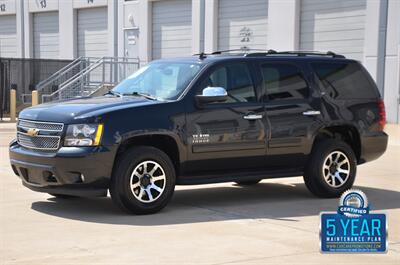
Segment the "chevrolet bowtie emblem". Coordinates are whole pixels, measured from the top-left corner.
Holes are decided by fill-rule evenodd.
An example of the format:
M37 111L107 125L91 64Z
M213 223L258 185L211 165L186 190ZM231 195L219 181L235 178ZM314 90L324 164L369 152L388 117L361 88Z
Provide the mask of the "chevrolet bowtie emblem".
M29 130L28 128L27 134L32 137L34 137L38 135L39 133L39 129L34 128L30 128Z

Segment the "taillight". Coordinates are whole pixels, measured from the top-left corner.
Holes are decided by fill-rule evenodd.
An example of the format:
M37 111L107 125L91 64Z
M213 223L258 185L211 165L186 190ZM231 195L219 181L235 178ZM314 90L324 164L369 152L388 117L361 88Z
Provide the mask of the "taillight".
M378 102L379 114L379 126L380 130L383 130L385 126L386 122L386 118L385 105L383 100L381 98Z

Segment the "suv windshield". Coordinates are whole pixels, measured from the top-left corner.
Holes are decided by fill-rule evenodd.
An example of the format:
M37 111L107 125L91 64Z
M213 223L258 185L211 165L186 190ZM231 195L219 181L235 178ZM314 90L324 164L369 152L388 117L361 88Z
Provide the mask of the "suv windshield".
M164 100L172 100L178 98L179 96L199 71L202 68L200 64L189 62L154 62L143 67L116 86L112 91L122 95L126 95L141 96L145 95Z

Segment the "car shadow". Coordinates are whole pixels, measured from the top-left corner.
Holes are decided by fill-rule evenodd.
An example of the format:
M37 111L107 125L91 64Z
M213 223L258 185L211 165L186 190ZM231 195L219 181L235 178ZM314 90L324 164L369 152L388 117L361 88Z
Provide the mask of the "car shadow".
M290 222L297 222L299 217L317 215L323 211L336 211L339 199L323 199L312 196L303 184L261 183L257 185L244 187L236 186L225 186L202 187L198 186L193 189L177 190L170 204L162 211L156 214L141 216L130 215L122 212L113 205L110 198L85 198L63 199L50 198L44 201L33 202L31 208L36 211L58 217L89 222L99 223L144 226L154 226L174 224L181 224L242 219L271 219L284 220ZM367 194L372 210L383 210L400 208L400 192L375 188L358 186L357 188L362 190Z

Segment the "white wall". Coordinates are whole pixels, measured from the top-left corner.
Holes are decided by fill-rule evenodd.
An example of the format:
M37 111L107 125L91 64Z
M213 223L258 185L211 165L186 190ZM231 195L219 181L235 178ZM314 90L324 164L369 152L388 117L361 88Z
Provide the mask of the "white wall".
M16 17L16 53L15 57L24 57L23 44L24 35L23 32L24 27L23 26L23 14L18 10L22 10L23 1L7 0L0 0L0 16L6 16L15 15Z
M107 56L124 56L124 29L135 27L139 30L138 51L142 64L151 61L151 45L152 41L151 22L151 2L164 0L135 0L131 1L115 0L93 0L93 2L85 0L46 0L46 6L40 5L40 1L34 0L0 0L0 5L5 4L8 9L4 12L0 11L0 15L11 14L16 14L18 57L32 57L32 13L37 12L44 12L54 10L59 11L59 38L60 48L59 59L71 59L76 57L76 9L81 8L88 8L98 6L108 6L108 30L109 46ZM367 0L363 56L362 61L377 83L386 104L388 122L400 122L398 102L400 90L400 19L400 0ZM268 49L285 50L297 50L299 46L300 6L302 0L268 0ZM218 0L192 0L192 53L198 53L202 51L211 52L217 49Z
M268 49L281 50L298 50L299 46L299 32L300 22L299 18L300 12L300 1L292 0L269 0L268 29Z
M85 0L46 0L46 4L40 4L43 2L36 0L14 0L17 6L17 23L21 23L22 27L16 26L20 29L21 35L19 39L21 43L21 57L32 58L33 56L33 52L32 21L33 13L38 12L59 11L59 40L60 46L59 59L71 59L75 58L77 54L76 45L76 13L78 9L105 6L108 8L108 42L109 44L107 56L116 56L118 51L118 43L117 32L118 26L116 22L117 16L117 5L119 1L109 0L94 0L93 2ZM19 14L22 18L18 19Z
M395 122L400 123L399 111L400 81L400 1L389 1L387 23L386 43L386 47L384 83L384 99L386 107L386 114L388 122L395 123Z

